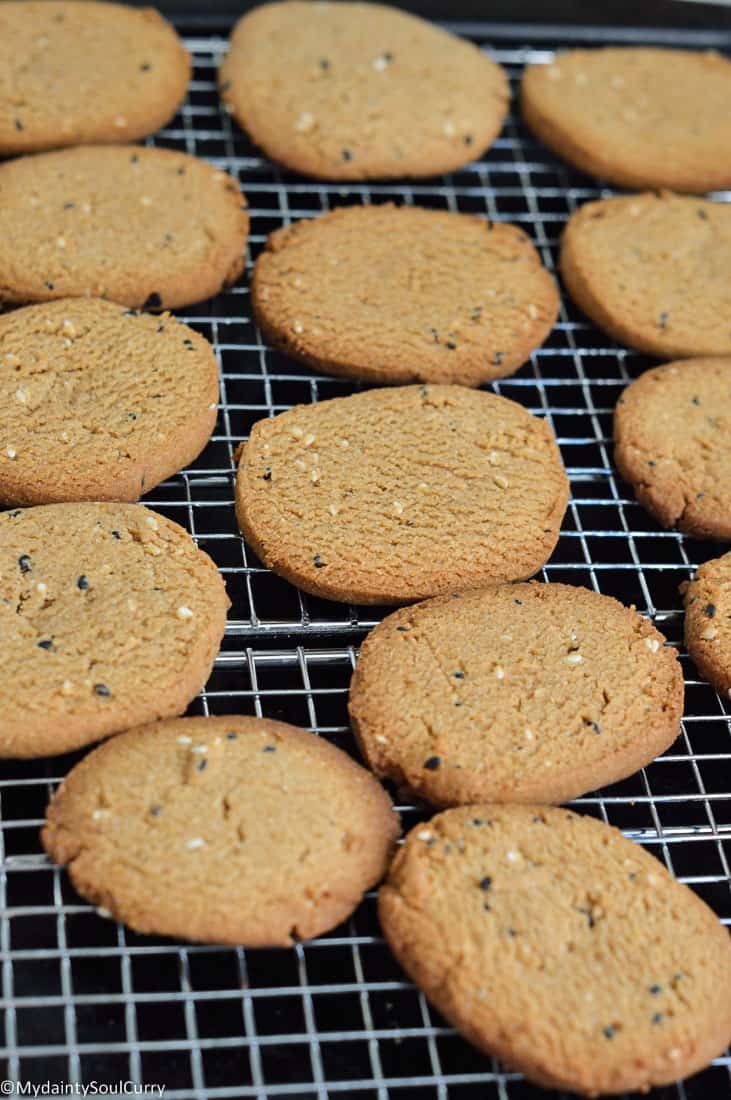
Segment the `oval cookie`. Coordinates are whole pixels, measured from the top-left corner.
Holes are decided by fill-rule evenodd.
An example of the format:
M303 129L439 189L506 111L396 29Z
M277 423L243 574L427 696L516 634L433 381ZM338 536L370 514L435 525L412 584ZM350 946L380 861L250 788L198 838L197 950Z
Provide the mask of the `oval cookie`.
M552 63L532 65L525 70L521 91L522 114L530 129L549 147L580 170L627 188L666 188L686 192L706 192L731 186L731 62L717 52L635 47L579 49L558 53Z
M621 343L660 357L731 354L731 300L728 287L728 273L731 268L731 205L660 192L588 202L570 217L561 241L560 272L572 299L594 322Z
M104 146L98 145L21 158L0 165L0 301L24 303L79 296L105 297L128 306L149 309L174 308L207 299L236 280L243 269L248 223L245 203L234 178L197 158L163 149L135 146Z
M266 338L287 353L323 371L383 383L431 382L476 385L514 372L545 339L556 320L559 306L558 291L528 237L517 227L470 216L389 205L345 208L274 232L256 263L251 285L256 319Z
M632 484L638 500L665 527L677 526L686 533L701 538L731 539L731 358L689 360L670 363L645 372L625 389L616 406L614 421L615 461L622 476Z
M166 124L184 98L190 74L190 59L172 26L153 8L137 9L119 4L47 0L9 0L0 5L0 68L5 86L0 91L0 154L9 155L77 144L119 142L143 138Z
M583 588L554 583L509 585L454 597L437 598L393 613L371 632L363 644L351 684L349 708L352 725L365 759L374 771L439 807L488 800L519 802L563 802L630 775L665 750L677 736L683 709L683 678L675 649L663 647L665 639L647 620L615 600Z
M509 88L505 72L470 43L413 16L384 5L360 3L322 4L290 0L261 5L238 21L231 37L230 49L220 68L219 85L223 101L256 144L270 157L296 171L319 178L360 180L370 178L421 177L454 170L482 154L498 135L508 110Z
M278 721L236 716L172 720L128 732L93 751L69 773L51 803L41 840L54 862L67 865L73 885L82 896L139 932L250 946L285 946L327 931L348 917L367 890L384 876L399 830L397 817L384 790L371 775L327 741Z
M255 424L241 454L236 487L236 511L243 533L262 562L307 592L332 599L365 603L401 603L440 593L529 576L542 566L554 548L568 499L568 482L550 426L505 398L456 386L416 386L377 390L294 409Z
M216 567L180 526L138 504L77 503L48 505L0 513L0 636L3 640L4 676L11 689L5 692L0 717L0 757L24 758L51 755L74 749L137 724L181 714L206 681L223 634L229 602Z
M654 857L613 828L591 818L552 807L485 804L446 811L410 832L379 895L379 914L387 941L404 968L435 1006L467 1039L540 1085L591 1096L637 1090L670 1083L699 1070L724 1050L731 1036L731 948L728 933L711 910L691 890L675 881Z
M203 337L168 314L157 318L97 299L69 299L19 309L0 316L0 500L7 504L32 504L84 500L134 500L191 462L207 443L217 417L218 371L212 348Z
M685 583L681 588L684 593L685 615L685 642L691 657L702 675L727 699L731 699L731 552L701 565L694 580Z

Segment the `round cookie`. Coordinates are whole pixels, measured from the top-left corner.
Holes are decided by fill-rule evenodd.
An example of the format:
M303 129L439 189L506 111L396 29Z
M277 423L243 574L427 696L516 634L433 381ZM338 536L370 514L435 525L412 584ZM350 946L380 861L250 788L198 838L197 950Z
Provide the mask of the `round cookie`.
M504 70L469 43L418 18L385 5L341 2L332 4L291 1L263 4L242 17L232 32L230 49L219 70L219 88L225 104L254 142L273 159L294 170L316 178L346 180L429 176L454 170L482 154L498 135L508 110L509 86Z
M559 293L528 237L517 227L471 216L389 205L344 208L272 233L253 270L252 298L256 319L267 340L292 356L328 373L355 377L382 384L422 381L476 385L514 372L544 340L557 320Z
M6 0L0 7L0 154L10 155L84 143L129 141L145 137L169 122L185 95L191 68L190 59L172 26L153 8L138 9L114 3L89 3L70 0Z
M638 500L664 527L676 526L688 534L700 538L731 539L731 359L709 358L670 363L645 372L625 389L616 406L614 421L615 459L620 474L632 484Z
M217 417L218 371L212 348L203 337L168 314L154 318L99 299L68 299L19 309L0 316L0 501L7 504L33 504L85 500L134 500L197 458L210 436Z
M634 189L661 188L700 193L731 186L731 62L718 52L638 47L613 47L597 49L576 49L558 53L552 63L529 66L524 73L521 90L522 117L534 134L555 152L581 170L617 185Z
M45 505L0 513L0 635L3 641L3 672L8 686L0 713L0 758L30 758L68 751L141 723L181 714L206 681L223 635L229 601L215 565L180 526L138 504L78 503Z
M235 281L243 269L248 223L245 202L234 179L203 161L185 154L150 147L97 145L23 157L0 165L0 302L25 303L80 296L104 297L131 307L154 309L179 307L207 299Z
M563 802L632 774L666 749L678 735L683 706L683 678L675 649L663 647L666 639L635 611L613 599L577 586L532 583L511 585L423 602L389 615L364 641L351 683L349 709L353 729L367 763L377 775L391 779L414 795L441 807L487 800L518 802Z
M137 931L209 942L265 946L283 946L324 933L346 919L360 902L365 891L384 877L399 831L398 818L385 791L369 773L324 739L280 722L249 717L223 716L169 721L128 732L93 751L69 773L50 804L41 841L54 862L66 865L78 893Z
M403 603L431 595L531 576L544 564L555 546L568 499L568 483L551 427L506 398L457 386L414 386L376 390L296 408L254 425L248 442L242 446L236 486L236 510L242 532L264 564L307 592L331 599L364 603Z
M379 894L379 914L388 943L405 970L437 1008L468 1040L542 1086L590 1095L649 1089L694 1073L723 1052L731 1036L731 946L727 932L712 911L689 888L675 881L652 855L600 821L553 807L488 804L449 810L410 831Z
M685 642L690 655L701 674L727 699L731 699L731 551L719 558L708 561L701 565L695 578L680 587L684 595L685 615Z
M565 285L574 302L599 326L620 342L662 358L731 354L731 302L727 277L731 267L731 205L664 193L609 198L583 205L570 217L561 240L560 269Z

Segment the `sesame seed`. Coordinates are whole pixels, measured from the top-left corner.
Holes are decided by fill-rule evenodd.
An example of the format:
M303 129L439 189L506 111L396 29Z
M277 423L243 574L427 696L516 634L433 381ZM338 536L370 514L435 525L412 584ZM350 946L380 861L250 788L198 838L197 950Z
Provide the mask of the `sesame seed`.
M109 810L104 809L96 809L91 816L95 820L101 820L110 816Z
M441 765L441 758L435 755L428 758L424 762L423 767L428 770L433 771L438 770Z
M304 327L300 321L295 321L292 326L295 334L302 334L304 331Z
M103 697L107 697L111 696L111 692L108 686L102 683L94 683L93 689L96 695Z
M311 446L315 441L316 438L314 434L311 433L304 437L303 442L303 446L307 448Z
M340 446L346 450L349 446L349 440L348 440L344 438L339 441Z
M28 394L26 390L22 387L15 391L15 398L19 403L26 404L28 399Z
M313 115L309 112L302 112L299 116L295 124L295 131L299 133L306 133L311 131L315 125L315 120Z
M710 641L714 640L716 638L718 631L714 626L707 626L701 633L701 637L703 640Z
M505 675L504 669L499 665L495 670L495 674L496 678L500 680L504 679Z
M648 649L650 649L653 653L657 652L660 646L659 640L655 638L646 638L645 643Z
M114 122L114 126L117 128L125 128L127 125L127 119L123 116L120 115L115 117Z
M186 735L181 735L176 738L178 743L183 744L190 744L192 739Z
M532 319L536 319L539 315L539 311L535 305L531 303L527 307L527 311L529 315Z
M64 680L61 686L60 690L62 695L67 696L73 693L73 682L69 680Z
M337 515L338 513L338 509L336 505L331 503L328 507L328 511L333 517Z
M316 469L311 472L311 479L312 483L317 483L320 479L320 472Z
M189 850L195 850L203 847L206 843L204 839L200 837L192 838L186 842L186 848Z
M186 606L180 605L177 609L176 615L179 619L184 620L189 619L193 617L193 613L191 609Z
M530 729L526 728L524 732L526 740L530 741L534 740L534 734Z
M377 71L382 71L386 69L388 65L387 60L382 56L375 58L372 62L372 68Z
M380 743L384 744L388 743L388 738L383 735L379 734L378 734L376 735L375 736L375 740Z
M445 136L450 137L455 136L456 132L456 128L454 124L451 120L447 120L443 125L443 132Z
M152 203L152 199L148 196L141 196L140 201L141 205L146 206L150 206Z
M306 465L303 459L295 459L294 464L296 468L302 471L306 470Z
M496 486L504 490L509 487L509 480L505 476L501 475L495 475L493 479Z
M566 659L568 664L577 665L583 661L582 655L578 653L569 653Z
M113 915L111 911L104 907L96 907L96 913L100 918L107 919L113 919Z
M403 514L404 509L402 503L398 501L394 501L392 506L395 514L399 515Z
M127 601L128 611L132 612L136 611L137 605L133 599L129 598Z
M43 582L38 582L35 587L37 592L41 595L45 595L47 591L47 585Z
M293 437L300 438L305 434L302 428L298 426L293 426L290 430Z
M5 451L6 456L10 459L15 459L17 455L17 451L12 447L8 446Z
M499 457L498 453L494 451L490 451L488 455L488 461L490 465L497 465L499 462Z
M506 853L506 861L514 863L521 861L521 856L519 852L515 850L508 850Z
M417 838L421 840L428 841L432 839L432 834L425 830L423 830L417 833Z
M216 402L213 402L208 404L208 409L211 410L217 409L218 405Z
M64 237L59 237L56 242L57 247L60 249L64 249L66 246L66 241Z
M190 751L196 754L206 754L208 751L208 746L204 744L199 744L193 746Z
M157 519L153 516L149 516L145 518L145 522L147 526L154 530L158 530L158 524Z

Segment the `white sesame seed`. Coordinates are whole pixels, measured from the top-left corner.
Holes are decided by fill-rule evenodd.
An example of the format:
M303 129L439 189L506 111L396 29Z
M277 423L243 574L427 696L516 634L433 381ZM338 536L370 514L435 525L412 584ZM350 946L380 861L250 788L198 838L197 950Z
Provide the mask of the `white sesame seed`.
M154 530L158 530L158 524L157 519L153 516L149 516L145 518L145 522L147 526Z
M303 442L303 447L310 447L314 443L316 438L314 434L311 433L304 437Z
M344 438L339 441L340 442L340 446L345 449L349 447L349 440L348 440Z
M28 394L26 390L22 387L15 391L15 398L19 403L26 404L28 399Z
M519 862L521 858L520 853L515 850L508 850L506 853L506 860L509 862Z
M148 196L141 196L140 201L141 205L146 206L150 206L152 203L152 199Z
M530 741L534 740L534 733L528 728L526 728L524 732L526 740Z
M47 585L43 582L38 582L35 587L37 592L41 595L45 595L47 591Z
M109 810L104 809L96 809L92 815L93 820L101 820L110 816Z
M487 456L489 464L493 465L493 466L498 464L500 458L499 454L495 451L490 451Z
M495 485L502 489L507 489L509 486L509 480L505 476L501 475L497 475L493 478Z
M641 207L637 204L631 204L628 208L630 215L634 217L638 216L641 212Z
M429 489L429 485L425 482L421 482L418 487L420 490L424 490L425 491Z
M447 137L451 137L455 136L456 132L456 128L454 124L451 120L447 120L443 125L443 132Z
M96 913L100 918L107 919L113 919L113 915L111 911L104 907L96 907Z
M650 649L653 653L657 652L660 646L659 640L655 638L646 638L645 643L648 649Z
M204 744L197 744L192 747L190 751L197 754L206 754L208 751L208 746Z
M309 132L314 128L315 122L314 116L309 112L302 112L299 116L295 124L295 131L299 133L305 133Z
M378 734L376 735L375 736L375 740L380 743L384 744L388 743L388 738L383 735L379 734Z
M432 839L432 835L429 831L423 830L417 833L417 838L421 840L427 841Z
M294 464L296 468L302 471L306 470L306 465L304 461L298 458L299 459L295 459Z
M10 459L15 459L17 455L17 451L12 446L8 446L5 450L6 456Z
M716 627L708 625L702 632L700 636L704 640L711 641L715 639L718 633Z
M292 435L296 438L300 438L305 434L302 428L298 426L293 426L290 430Z
M197 838L192 838L186 842L186 848L189 850L193 850L201 848L205 845L205 840L200 837L195 837Z
M311 481L316 484L320 479L320 475L319 470L315 469L311 473Z
M334 518L338 513L338 507L334 504L331 503L328 507L328 511Z
M62 695L67 696L71 694L73 690L73 682L69 680L64 680L61 686L60 690Z
M137 607L136 603L133 599L129 598L127 601L128 611L132 612L136 611Z
M120 115L115 117L114 122L115 127L120 128L125 128L127 125L127 119L123 116Z
M527 307L527 311L531 319L535 319L539 316L539 310L533 303L529 303Z
M218 408L218 406L217 402L211 402L213 403L209 403L208 408L210 410L214 410Z
M189 619L193 617L193 613L191 609L186 606L182 605L177 609L176 615L179 619L184 620Z
M64 249L66 246L66 241L64 237L59 237L56 242L57 247L60 249Z
M577 665L583 661L582 655L578 653L569 653L566 659L568 664Z
M399 515L403 514L404 509L402 503L398 501L394 501L392 506L395 514Z
M388 64L387 60L383 57L379 56L372 61L372 68L377 71L382 71L386 69Z
M302 334L304 331L304 327L300 321L295 321L292 326L295 334Z
M16 366L20 364L21 360L16 354L12 353L8 353L5 355L5 359L9 366Z
M176 738L178 743L183 744L190 744L192 739L186 735L181 735Z
M505 671L501 666L497 666L495 670L495 674L496 678L500 680L504 679L505 675Z
M90 202L85 202L81 204L81 208L82 212L87 214L90 213L92 208Z
M669 1052L669 1057L674 1061L676 1061L682 1057L682 1050L679 1048L672 1048Z
M63 329L69 336L73 338L76 334L75 326L73 324L68 318L63 321Z

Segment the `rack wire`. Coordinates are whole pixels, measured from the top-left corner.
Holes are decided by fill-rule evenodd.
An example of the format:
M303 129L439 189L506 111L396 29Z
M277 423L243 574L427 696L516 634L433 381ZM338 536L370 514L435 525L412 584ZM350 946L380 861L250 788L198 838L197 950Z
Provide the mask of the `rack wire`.
M5 1076L15 1082L127 1082L164 1085L169 1099L243 1097L321 1100L348 1092L354 1100L523 1100L548 1096L468 1046L429 1006L392 959L379 932L372 893L348 922L330 934L288 950L243 951L142 937L97 916L42 854L37 836L49 795L77 756L45 761L4 762L0 768L0 1002ZM612 466L610 417L620 392L650 361L609 341L564 299L559 324L521 372L493 387L551 421L571 480L572 496L559 544L541 577L583 585L638 605L681 650L688 699L681 737L659 760L623 782L578 800L577 805L645 844L731 924L731 705L699 679L684 650L678 586L702 560L718 555L720 548L662 530L640 509ZM309 727L355 754L346 716L347 687L358 644L383 611L331 603L306 596L264 569L238 534L233 508L234 450L255 421L291 406L354 392L355 384L316 374L264 346L251 320L246 279L226 294L179 314L213 342L221 366L221 409L214 437L198 462L148 495L147 503L183 524L220 566L233 603L224 642L209 683L190 711L266 715ZM343 204L391 200L509 220L529 231L549 268L555 269L558 236L568 215L582 203L610 192L559 162L533 140L513 114L486 157L445 178L382 184L312 184L264 161L218 105L214 74L225 48L225 27L194 27L186 40L196 63L187 103L154 143L207 158L238 177L252 208L249 268L269 232L295 219L311 217ZM454 26L506 66L514 85L525 63L549 61L558 46L595 39L597 31L584 27L556 28L473 25ZM711 1100L729 1095L731 1060L727 1055L693 1080L656 1092L664 1100ZM647 32L603 29L602 40L731 48L731 34ZM417 808L400 806L407 829L419 819Z

